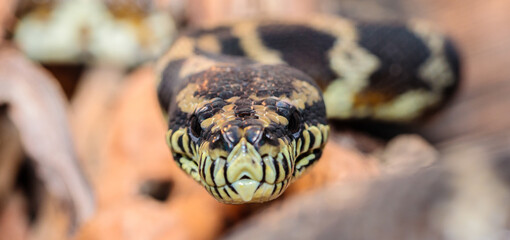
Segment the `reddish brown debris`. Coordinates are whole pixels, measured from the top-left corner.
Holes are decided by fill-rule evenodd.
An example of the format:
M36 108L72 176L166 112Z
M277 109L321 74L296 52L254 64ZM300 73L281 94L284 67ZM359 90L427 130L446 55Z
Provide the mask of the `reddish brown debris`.
M79 167L68 125L67 112L65 98L55 79L39 67L28 60L13 48L3 47L0 52L0 102L8 106L8 115L18 129L22 145L28 156L38 163L38 172L50 191L63 201L73 206L78 222L82 221L90 215L93 210L93 202L92 195Z

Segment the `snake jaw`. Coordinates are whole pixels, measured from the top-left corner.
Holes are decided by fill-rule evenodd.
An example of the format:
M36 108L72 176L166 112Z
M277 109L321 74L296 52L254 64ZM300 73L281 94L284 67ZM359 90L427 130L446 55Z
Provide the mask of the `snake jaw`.
M210 147L209 143L204 143L200 148L200 161L198 165L199 181L217 200L224 203L237 204L256 202L265 202L277 198L287 187L293 176L294 156L291 152L282 153L282 151L288 151L292 149L292 146L288 145L286 141L280 141L281 145L270 148L257 148L243 137L228 153ZM274 156L264 152L269 149ZM211 158L210 155L215 155L215 158ZM221 152L221 156L217 154Z
M269 201L275 199L283 193L290 183L297 179L302 174L321 156L322 150L328 137L329 127L322 124L314 125L304 124L298 137L281 137L272 143L248 140L242 130L238 141L231 148L230 145L214 144L210 141L202 141L199 147L189 138L190 131L186 128L168 132L167 139L176 160L184 171L205 187L208 192L220 202L232 204L238 204ZM218 139L218 136L211 135L210 139ZM261 140L265 138L259 136L255 139Z

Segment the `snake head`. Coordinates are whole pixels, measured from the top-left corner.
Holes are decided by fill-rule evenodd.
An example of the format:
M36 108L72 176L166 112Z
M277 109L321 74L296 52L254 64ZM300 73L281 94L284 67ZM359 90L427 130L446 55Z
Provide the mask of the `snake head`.
M274 199L282 194L292 181L296 179L310 166L319 159L326 141L329 129L326 123L324 104L317 88L308 82L287 75L272 77L270 86L265 85L268 81L261 82L258 72L248 69L250 74L243 74L244 78L239 90L230 82L223 85L217 82L215 84L223 86L223 90L232 93L219 96L210 93L211 86L207 86L202 90L203 84L191 85L187 86L193 90L176 98L190 102L198 102L186 115L184 120L187 124L175 130L170 130L167 137L170 148L181 168L204 186L208 192L221 202L235 204L253 202L264 202ZM189 96L209 96L199 100L189 98ZM223 71L213 75L218 79L230 79L226 78L217 78ZM287 80L289 84L273 82ZM212 79L202 75L199 79ZM309 91L318 91L315 95ZM244 87L248 91L241 91ZM248 71L241 68L242 72ZM180 110L186 110L183 106Z

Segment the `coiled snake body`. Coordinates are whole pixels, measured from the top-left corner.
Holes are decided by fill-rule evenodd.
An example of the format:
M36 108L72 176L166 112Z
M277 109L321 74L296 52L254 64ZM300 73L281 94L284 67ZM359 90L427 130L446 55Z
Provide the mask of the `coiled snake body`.
M327 119L368 119L393 122L410 122L423 116L425 112L442 104L458 85L459 63L456 51L449 40L422 22L416 21L401 25L362 24L338 17L317 16L305 20L289 21L244 21L233 24L188 31L178 38L158 63L160 78L158 93L160 104L169 117L167 140L175 161L183 170L201 184L218 200L225 203L240 203L269 201L281 195L288 185L320 158L329 130Z

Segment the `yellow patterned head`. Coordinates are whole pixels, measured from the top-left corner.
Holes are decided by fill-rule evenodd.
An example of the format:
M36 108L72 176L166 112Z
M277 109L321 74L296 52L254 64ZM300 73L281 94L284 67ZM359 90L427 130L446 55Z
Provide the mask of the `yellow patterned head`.
M182 169L203 185L220 202L235 204L253 202L264 202L274 199L283 193L290 183L298 177L321 156L322 150L327 139L329 129L326 120L324 104L318 88L308 77L298 71L282 66L261 66L257 68L245 67L220 69L216 67L192 76L188 83L176 96L176 109L170 121L170 129L167 136L167 140L175 159ZM278 72L268 77L268 68L278 68Z

